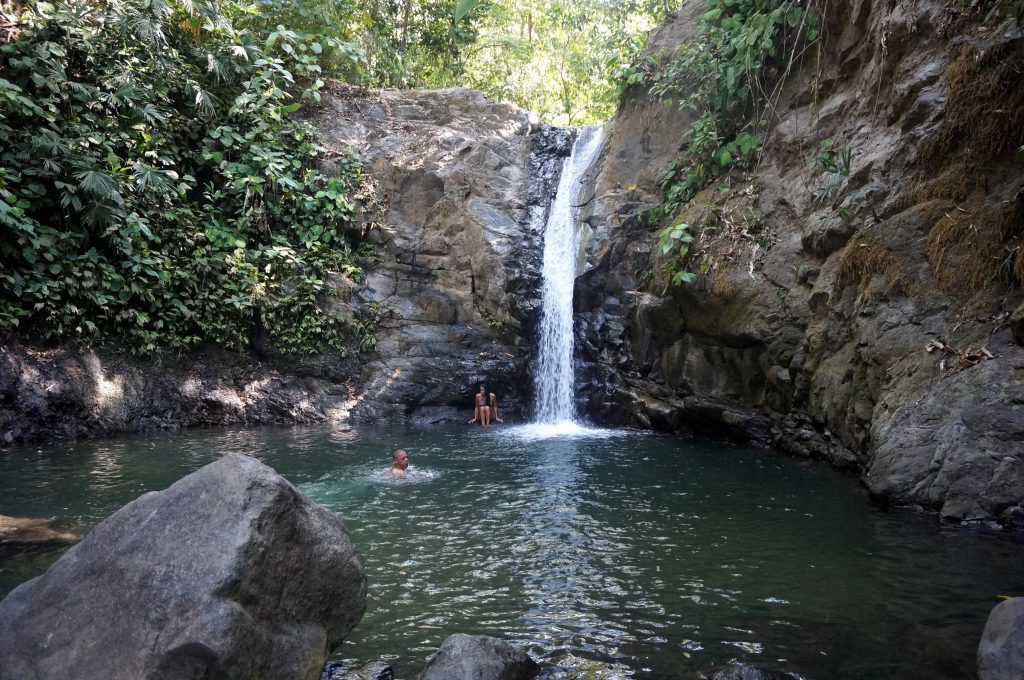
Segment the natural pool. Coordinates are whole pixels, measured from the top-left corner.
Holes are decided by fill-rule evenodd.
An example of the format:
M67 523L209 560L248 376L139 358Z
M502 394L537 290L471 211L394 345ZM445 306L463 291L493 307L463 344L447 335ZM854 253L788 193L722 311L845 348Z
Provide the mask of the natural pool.
M366 560L370 586L366 616L335 656L367 661L386 654L400 677L410 678L450 632L490 633L522 644L568 668L584 657L620 663L618 674L644 678L691 678L699 670L733 661L783 667L812 679L959 679L973 676L974 654L987 613L1002 594L1024 595L1024 546L1007 537L943 528L928 514L883 511L871 505L855 480L817 464L796 461L765 451L710 441L640 433L593 432L588 436L537 439L531 430L503 426L487 429L466 427L447 429L362 428L350 431L325 427L212 430L120 438L0 453L0 515L56 517L92 525L144 491L159 489L229 450L257 455L318 502L341 514ZM0 560L0 595L44 569L55 555L37 552ZM408 481L388 481L382 474L396 445L409 449L414 470Z

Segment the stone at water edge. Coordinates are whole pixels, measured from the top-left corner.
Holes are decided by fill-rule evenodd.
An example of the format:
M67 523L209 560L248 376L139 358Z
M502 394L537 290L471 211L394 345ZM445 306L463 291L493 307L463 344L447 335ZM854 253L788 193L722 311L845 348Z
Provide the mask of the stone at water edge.
M328 651L337 645L361 618L365 605L366 582L363 564L339 517L304 497L273 470L250 457L232 453L186 477L164 491L145 494L107 518L41 576L16 588L0 605L0 680L189 680L201 678L212 680L316 680Z
M780 671L761 668L756 666L742 665L736 665L716 672L711 678L711 680L801 680L800 676L791 673Z
M523 650L494 637L456 634L447 638L422 674L420 680L531 680L541 670L534 660Z
M81 537L78 532L63 526L54 520L38 518L19 518L0 515L0 552L6 548L21 548L37 546L58 545L67 545L77 542Z
M393 669L386 661L375 661L358 668L348 668L344 662L328 662L324 667L318 680L395 680Z
M979 680L1021 680L1024 676L1024 597L1017 597L1002 602L993 608L987 620L978 650L977 661Z

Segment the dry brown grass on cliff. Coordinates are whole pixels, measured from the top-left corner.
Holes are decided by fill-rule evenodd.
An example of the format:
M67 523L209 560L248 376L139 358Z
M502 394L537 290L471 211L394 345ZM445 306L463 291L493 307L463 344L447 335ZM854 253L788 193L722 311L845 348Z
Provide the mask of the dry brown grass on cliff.
M959 208L947 213L936 222L928 234L926 242L927 254L934 278L943 291L956 295L964 300L970 301L989 287L992 281L995 268L988 244L992 242L991 223L979 225L974 213Z
M946 207L933 219L926 240L927 257L938 287L971 307L983 303L986 296L998 284L1024 285L1024 198L1019 191L1014 199L998 203L995 194L1004 196L1016 180L1012 174L1021 166L1014 159L1024 139L1024 40L1014 39L980 48L970 43L962 43L946 71L949 91L944 124L930 144L923 149L924 172L913 194L918 203L938 198L954 201L957 207Z
M1014 199L1003 203L994 216L981 201L974 202L969 209L955 208L945 212L935 223L927 236L926 245L928 258L934 278L942 290L953 295L971 305L979 302L986 292L999 282L1018 286L1024 283L1024 191Z
M979 51L969 44L962 45L947 70L949 94L947 99L945 123L935 140L924 152L924 158L934 159L956 149L963 149L969 157L979 159L1016 151L1024 141L1024 66L1024 47L1019 40L1013 40Z
M934 138L922 150L923 172L913 193L916 203L938 198L961 202L978 193L988 193L990 182L1002 179L993 173L999 162L1014 158L1024 140L1024 42L1018 39L991 46L980 51L970 44L962 44L947 69L948 94L943 125Z
M873 276L878 275L883 277L891 290L900 290L911 296L920 297L923 291L903 267L899 258L895 253L876 241L864 235L855 235L843 250L837 270L835 290L841 290L852 283L858 283L861 294L868 298L873 297L874 292L870 286Z
M1024 186L1012 200L1007 202L996 219L996 229L1000 235L1003 248L1004 261L1010 265L1010 270L1006 272L999 272L1003 275L1012 274L1018 285L1024 286Z

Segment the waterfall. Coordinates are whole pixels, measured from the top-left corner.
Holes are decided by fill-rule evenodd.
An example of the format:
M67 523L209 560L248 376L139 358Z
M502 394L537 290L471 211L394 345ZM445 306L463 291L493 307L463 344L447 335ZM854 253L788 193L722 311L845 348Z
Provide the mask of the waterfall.
M574 144L571 154L564 163L559 183L544 232L542 306L538 360L534 374L537 423L558 423L574 420L573 323L572 301L579 240L575 226L579 210L577 203L583 175L595 159L601 147L602 130L599 125L582 129Z

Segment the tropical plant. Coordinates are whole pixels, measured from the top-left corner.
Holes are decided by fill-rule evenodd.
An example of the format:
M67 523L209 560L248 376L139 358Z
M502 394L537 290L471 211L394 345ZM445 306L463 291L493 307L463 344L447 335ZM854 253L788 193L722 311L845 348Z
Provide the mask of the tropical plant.
M338 177L327 177L316 168L322 152L308 125L293 116L306 102L315 101L322 86L320 60L349 60L355 49L335 36L318 34L312 16L303 31L266 25L249 4L195 0L109 0L103 3L42 2L26 5L18 38L0 47L0 299L0 328L43 338L120 338L135 352L186 348L201 340L236 348L246 346L251 329L262 324L284 351L340 349L359 322L325 316L317 302L331 271L356 274L351 255L352 218L361 181L359 166L349 159Z
M694 110L699 114L685 137L685 152L670 166L660 183L665 201L648 216L655 222L675 218L696 195L713 181L735 170L747 170L756 164L762 141L758 131L767 126L780 89L779 85L792 66L799 51L818 38L818 19L815 10L795 0L708 0L708 10L701 18L702 37L670 53L649 56L641 69L650 92L668 104ZM667 260L666 267L675 272L685 270L680 257ZM660 232L659 240L675 232L673 227ZM671 280L685 283L689 278L672 275Z

